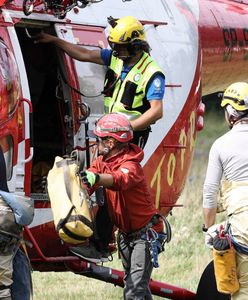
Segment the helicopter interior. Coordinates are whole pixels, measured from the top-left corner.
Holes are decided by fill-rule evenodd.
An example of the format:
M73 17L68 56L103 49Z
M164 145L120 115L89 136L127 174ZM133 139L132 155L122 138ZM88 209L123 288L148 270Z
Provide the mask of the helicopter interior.
M62 156L71 151L70 131L72 124L70 114L71 109L69 99L65 95L65 85L60 75L61 69L59 65L59 53L53 44L44 44L34 43L35 39L31 37L41 30L40 29L30 28L28 32L25 27L16 27L16 31L19 41L25 66L28 82L33 111L33 136L34 154L32 164L31 194L45 193L46 177L53 164L55 156ZM30 38L29 33L32 33Z

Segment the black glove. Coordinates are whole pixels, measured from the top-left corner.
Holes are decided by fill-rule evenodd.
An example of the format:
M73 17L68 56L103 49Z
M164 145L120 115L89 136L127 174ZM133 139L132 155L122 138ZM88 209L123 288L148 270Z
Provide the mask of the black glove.
M89 171L85 170L80 172L80 176L83 182L88 188L92 188L94 184L96 184L99 180L100 179L99 174Z

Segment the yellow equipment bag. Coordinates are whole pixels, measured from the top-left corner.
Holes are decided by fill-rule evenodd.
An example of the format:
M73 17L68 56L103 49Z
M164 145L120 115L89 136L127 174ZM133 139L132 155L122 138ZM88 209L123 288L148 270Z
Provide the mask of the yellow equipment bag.
M228 234L222 236L220 231L218 235L214 238L213 247L213 253L214 271L216 279L217 289L220 292L226 294L232 294L239 290L240 286L239 287L239 282L237 277L236 260L236 256L235 251L230 241Z
M89 197L87 191L82 187L80 178L78 173L79 169L78 163L75 157L67 158L56 157L53 168L49 172L47 179L48 183L48 192L51 203L51 207L53 214L55 227L60 238L67 243L76 244L82 243L86 239L93 235L93 225L89 208Z

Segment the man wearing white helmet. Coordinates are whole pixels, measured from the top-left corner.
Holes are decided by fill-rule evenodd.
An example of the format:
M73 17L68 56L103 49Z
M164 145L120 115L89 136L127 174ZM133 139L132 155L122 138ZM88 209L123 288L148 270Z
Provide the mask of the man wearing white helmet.
M216 140L213 144L210 150L207 171L203 189L203 211L205 224L204 229L206 233L206 244L211 247L213 243L213 231L210 227L215 223L217 208L217 198L220 187L221 187L224 200L225 198L224 207L226 211L227 220L230 224L230 234L236 253L238 279L240 286L239 290L231 295L232 300L248 300L248 153L247 149L248 141L248 84L244 82L238 82L232 84L225 90L221 104L225 111L225 118L231 130ZM221 182L223 176L224 181Z
M87 186L89 194L93 193L99 186L105 187L105 198L109 215L113 223L119 230L117 242L125 273L124 299L128 300L135 299L152 299L151 293L149 287L149 282L153 267L152 256L157 251L162 251L165 235L162 233L163 229L163 223L149 194L142 166L140 164L144 154L142 149L135 144L129 143L133 136L133 132L130 123L126 117L120 114L112 113L103 116L97 123L94 132L98 139L98 145L99 155L96 160L92 163L89 169L81 173L82 182ZM84 245L70 248L70 251L80 257L95 262L101 262L102 256L100 249L96 249L96 241L90 241L90 245ZM158 249L154 251L150 238L155 242Z
M139 21L130 16L126 16L119 19L109 17L108 21L111 27L109 32L108 41L111 49L92 50L85 48L80 45L73 44L54 36L44 33L39 34L36 38L36 43L46 43L51 42L63 50L72 57L80 61L95 63L108 66L108 70L106 74L104 88L103 92L105 113L115 112L124 114L129 120L134 131L133 143L138 144L143 148L148 138L151 128L150 126L163 116L163 105L162 101L164 93L165 83L165 77L161 69L149 54L150 48L146 40L143 26Z

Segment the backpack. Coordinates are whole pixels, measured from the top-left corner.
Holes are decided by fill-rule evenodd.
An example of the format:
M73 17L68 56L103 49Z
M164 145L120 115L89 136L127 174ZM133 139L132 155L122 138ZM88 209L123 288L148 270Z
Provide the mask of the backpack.
M80 177L79 176L79 165L77 159L72 156L68 158L63 158L56 156L53 168L49 171L47 179L48 185L48 192L54 219L54 224L60 238L64 241L71 244L78 244L93 235L93 225L89 207L89 197L86 189L82 186Z

